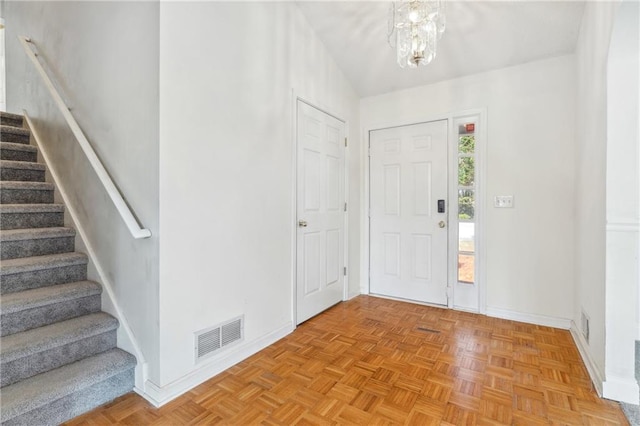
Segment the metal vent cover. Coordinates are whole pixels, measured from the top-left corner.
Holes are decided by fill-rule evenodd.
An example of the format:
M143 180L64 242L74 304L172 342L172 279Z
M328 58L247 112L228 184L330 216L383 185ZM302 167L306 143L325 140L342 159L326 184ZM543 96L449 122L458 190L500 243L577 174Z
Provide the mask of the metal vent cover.
M242 322L242 317L226 324L221 327L221 346L224 347L231 343L242 339L242 329L243 331Z
M199 331L195 333L195 361L198 362L212 355L223 348L242 340L244 336L244 317L243 315L215 326Z

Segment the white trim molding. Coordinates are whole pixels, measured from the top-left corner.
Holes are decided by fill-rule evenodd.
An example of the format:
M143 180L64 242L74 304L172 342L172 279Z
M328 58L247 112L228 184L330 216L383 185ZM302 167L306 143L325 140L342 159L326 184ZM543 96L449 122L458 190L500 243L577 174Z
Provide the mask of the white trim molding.
M616 377L609 374L603 384L602 395L605 398L630 404L638 405L640 400L639 395L640 389L636 380L631 378Z
M486 310L486 315L492 317L527 323L537 325L568 330L571 328L571 320L563 318L553 317L542 315L518 312L499 308L487 307Z
M623 232L636 233L640 232L640 223L638 220L630 219L617 219L613 220L608 220L606 226L606 232Z
M602 397L603 393L603 379L604 375L590 355L589 346L582 334L579 330L575 322L571 320L570 332L577 347L583 361L587 369L587 371L596 390L599 396Z
M159 407L178 397L191 389L233 366L279 340L289 334L294 330L293 323L289 322L270 333L255 340L243 343L235 346L233 351L222 353L202 363L200 367L186 375L164 386L160 386L149 380L146 381L143 389L137 387L133 390L156 407Z

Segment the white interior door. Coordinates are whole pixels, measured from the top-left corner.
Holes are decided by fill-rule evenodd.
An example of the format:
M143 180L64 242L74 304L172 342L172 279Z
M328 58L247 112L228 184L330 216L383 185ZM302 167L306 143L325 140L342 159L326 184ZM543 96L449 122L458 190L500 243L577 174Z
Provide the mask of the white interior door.
M342 300L344 291L344 215L345 191L344 187L345 131L345 123L301 101L297 101L297 278L297 323L299 324Z
M443 305L447 305L447 244L448 240L447 219L447 120L437 121L374 131L370 132L370 292L377 294ZM445 210L439 213L438 200L442 200Z

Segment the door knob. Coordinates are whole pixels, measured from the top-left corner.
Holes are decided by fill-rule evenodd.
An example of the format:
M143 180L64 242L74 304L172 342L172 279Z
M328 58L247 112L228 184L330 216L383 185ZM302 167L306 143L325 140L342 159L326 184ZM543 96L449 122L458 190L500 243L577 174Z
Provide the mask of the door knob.
M307 222L303 220L301 220L298 222L298 226L301 227L307 227Z
M446 224L445 221L440 221L438 224L439 227L441 228L445 228Z

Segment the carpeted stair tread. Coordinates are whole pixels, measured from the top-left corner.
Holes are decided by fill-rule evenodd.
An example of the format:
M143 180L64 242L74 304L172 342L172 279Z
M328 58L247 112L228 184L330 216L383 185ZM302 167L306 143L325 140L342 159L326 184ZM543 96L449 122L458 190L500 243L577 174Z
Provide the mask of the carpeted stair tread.
M9 142L0 142L0 159L5 160L29 162L38 162L38 150L36 146Z
M2 364L23 357L59 346L117 329L118 325L117 319L106 313L102 312L83 316L3 337L0 352Z
M87 264L88 260L86 254L75 252L64 253L56 254L3 260L0 266L0 277L13 274L25 272L35 271L71 265Z
M11 142L29 144L30 136L30 131L26 128L4 125L0 125L0 141Z
M54 238L71 237L75 236L75 231L73 228L63 227L50 227L48 228L15 229L0 231L0 242L31 240Z
M47 182L25 181L10 181L0 180L0 203L13 204L49 204L54 202L54 185Z
M37 256L22 257L0 261L0 294L4 294L61 284L87 280L87 269L88 259L85 254L74 252L61 253Z
M2 159L0 162L0 180L5 181L19 181L44 182L46 178L45 169L45 165L36 162L16 161Z
M0 168L11 169L36 170L41 171L45 171L45 165L40 163L19 161L4 160L0 160Z
M16 417L45 406L76 392L108 379L135 367L136 361L134 356L119 349L113 349L99 354L29 378L9 386L3 388L2 393L0 422L7 422Z
M19 143L9 142L0 142L0 150L13 150L18 151L37 152L37 147L33 145L28 145Z
M21 121L23 120L23 116L18 114L11 113L3 111L0 111L0 120L5 120Z
M64 212L64 204L0 204L0 214L6 214L29 213L53 213Z
M6 125L2 124L4 125L0 125L0 132L7 133L11 133L29 135L30 131L27 129L23 127L14 126L10 125Z
M50 191L54 189L54 185L48 182L40 182L18 181L0 181L0 189L25 190L41 190Z
M60 227L64 227L64 213L65 209L63 204L54 204L42 203L40 204L0 204L0 230L7 230L33 228Z
M68 301L101 294L102 288L98 283L91 281L76 282L11 293L3 295L0 301L0 313L3 315L8 315L13 313Z

